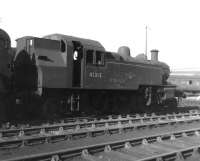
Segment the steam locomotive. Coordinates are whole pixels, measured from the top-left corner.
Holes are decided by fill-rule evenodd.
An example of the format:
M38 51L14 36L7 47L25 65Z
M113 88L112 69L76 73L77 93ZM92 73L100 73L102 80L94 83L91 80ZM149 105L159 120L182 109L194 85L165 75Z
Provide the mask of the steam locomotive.
M174 97L174 86L168 85L167 80L169 76L170 72L169 66L162 62L158 61L158 50L151 50L151 60L147 60L146 56L143 53L135 57L131 57L129 48L125 46L120 47L117 52L109 52L97 41L58 34L49 35L42 38L28 36L17 39L17 43L16 48L11 48L9 35L4 31L0 29L0 80L1 114L8 119L17 119L21 118L25 119L38 118L58 117L64 115L83 115L94 114L98 115L105 114L118 114L151 111L157 110L166 107L170 107L166 103L176 106L176 100Z

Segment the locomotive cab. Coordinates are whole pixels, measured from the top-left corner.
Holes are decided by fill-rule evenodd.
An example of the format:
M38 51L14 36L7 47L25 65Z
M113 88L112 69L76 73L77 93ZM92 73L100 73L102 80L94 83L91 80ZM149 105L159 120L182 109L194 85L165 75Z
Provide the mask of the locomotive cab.
M37 70L37 80L42 82L38 82L42 88L46 88L63 89L63 88L67 89L72 88L79 88L83 87L83 77L85 61L86 58L85 53L86 48L84 48L82 43L76 39L72 40L68 40L64 37L59 40L48 39L46 38L25 37L17 40L17 53L14 61L17 66L23 65L20 62L21 59L24 64L26 58L29 62L25 63L31 65L36 66ZM99 54L96 54L98 63L101 63L98 57ZM90 63L91 59L87 61ZM93 62L93 55L92 60ZM88 58L89 59L92 57ZM19 76L22 77L24 76Z
M22 70L18 70L22 73L15 72L15 78L17 85L17 79L21 83L20 88L26 84L28 84L32 90L33 89L38 90L42 88L52 88L56 89L63 88L68 88L71 86L70 77L68 74L70 69L68 67L68 63L67 61L71 58L67 54L67 49L68 51L67 45L65 41L50 40L41 38L29 37L25 37L17 40L17 51L14 62L15 69L20 68L24 68L24 73ZM33 72L33 67L35 69ZM27 78L29 80L24 80Z

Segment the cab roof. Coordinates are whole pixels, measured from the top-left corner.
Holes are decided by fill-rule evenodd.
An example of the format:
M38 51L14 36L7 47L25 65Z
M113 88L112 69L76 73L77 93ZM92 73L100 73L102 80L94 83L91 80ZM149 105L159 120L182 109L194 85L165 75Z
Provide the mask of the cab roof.
M45 36L43 38L51 39L56 40L65 40L73 42L71 41L77 41L82 42L80 43L84 46L95 48L93 47L97 48L97 50L105 51L105 49L101 43L97 41L88 39L81 38L72 36L65 35L59 34L53 34Z

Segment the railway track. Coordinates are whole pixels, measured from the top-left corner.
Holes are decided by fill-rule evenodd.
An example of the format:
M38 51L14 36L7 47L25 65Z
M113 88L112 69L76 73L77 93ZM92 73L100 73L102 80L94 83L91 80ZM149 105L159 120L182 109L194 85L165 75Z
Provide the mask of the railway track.
M149 115L145 114L141 115L128 115L124 116L120 115L115 116L109 116L98 120L95 118L88 118L68 119L64 120L64 119L56 123L52 124L47 123L42 125L36 126L23 126L19 128L13 127L6 129L0 129L0 137L22 136L27 135L36 134L40 134L45 132L49 132L61 130L77 130L87 128L93 127L91 128L113 125L131 123L140 123L152 121L170 120L183 118L200 117L200 113L198 112L194 112L192 113L184 113L161 115L154 115L156 114Z
M0 149L9 149L22 147L27 146L32 146L40 144L51 143L68 140L75 140L83 138L94 137L110 134L111 135L144 128L164 126L169 124L172 125L180 123L193 122L200 122L200 113L186 113L184 114L179 114L156 116L139 116L133 117L129 116L122 118L121 116L116 118L116 117L112 118L112 117L106 120L94 121L90 121L83 123L72 123L62 124L47 126L31 128L22 129L8 130L1 131L0 144Z
M81 146L83 145L72 147L69 146L60 150L36 153L37 154L28 154L21 156L17 156L13 158L4 158L6 157L0 159L2 161L34 161L38 160L43 161L61 161L68 160L72 161L76 160L81 161L133 161L148 161L177 160L181 160L192 159L197 160L200 156L200 128L193 128L195 129L183 130L178 130L171 132L162 132L155 134L150 134L132 138L132 137L121 139L123 138L113 138L112 140Z

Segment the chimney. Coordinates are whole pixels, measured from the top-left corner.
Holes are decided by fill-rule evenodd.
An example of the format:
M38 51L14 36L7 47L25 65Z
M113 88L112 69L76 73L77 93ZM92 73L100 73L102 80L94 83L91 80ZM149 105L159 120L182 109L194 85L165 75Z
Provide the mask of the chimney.
M151 60L154 61L158 61L158 52L160 52L156 49L152 49L154 50L151 50Z

